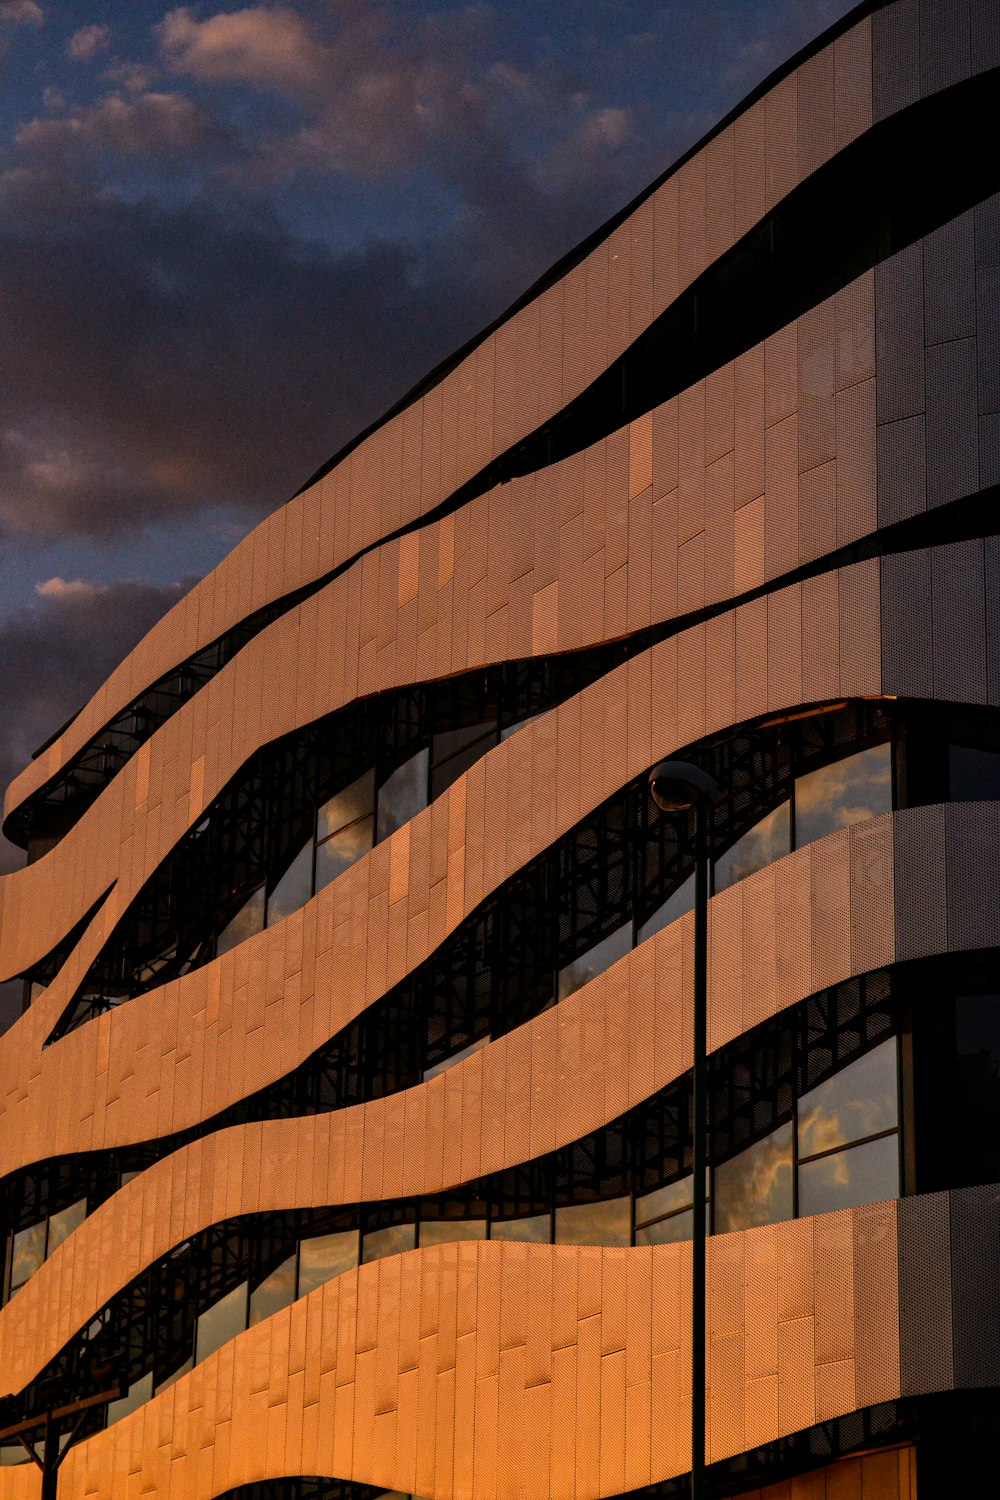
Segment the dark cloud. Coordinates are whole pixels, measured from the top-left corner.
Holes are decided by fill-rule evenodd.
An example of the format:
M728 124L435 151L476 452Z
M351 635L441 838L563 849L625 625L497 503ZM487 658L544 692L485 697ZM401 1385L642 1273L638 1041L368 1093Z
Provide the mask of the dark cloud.
M286 499L305 477L638 190L776 64L846 9L850 0L711 0L689 8L648 0L479 3L436 10L362 0L296 0L215 11L209 4L169 9L154 30L119 15L113 34L78 6L61 32L34 0L0 0L0 21L17 22L21 46L50 47L63 71L40 72L48 115L12 120L0 164L0 332L5 362L0 397L0 540L28 551L36 543L101 547L147 530L223 517L238 532ZM135 584L45 597L0 627L4 661L25 659L0 692L7 771L74 708L169 600L169 591ZM55 622L74 608L90 621L79 669L65 670Z
M66 43L66 54L75 61L88 62L94 59L96 55L107 48L109 44L109 28L106 24L92 23L75 30Z
M0 0L0 23L5 23L9 25L27 25L40 28L44 23L44 12L36 0Z
M106 72L126 85L82 106L50 92L53 114L21 124L0 189L0 325L6 376L0 400L0 536L46 540L134 533L172 516L232 512L248 523L286 499L308 473L638 188L702 127L699 109L666 109L656 127L628 94L640 57L695 65L665 29L624 33L620 46L603 57L586 44L566 60L505 36L503 11L481 4L436 13L356 1L334 7L301 3L211 13L182 6L168 12L156 31L161 64L172 70L178 87L150 90L148 69L115 55ZM375 179L404 183L408 171L417 187L409 224L405 192L368 235L337 221L338 191L360 182L376 203ZM730 26L726 68L763 69L753 44L768 27L745 19ZM332 204L314 238L303 232L293 204L321 200L326 182ZM693 18L681 41L720 53L707 18ZM86 53L107 39L86 26L69 36L70 51ZM270 112L260 103L269 92L284 102ZM771 48L796 42L785 27ZM665 24L662 7L641 13ZM434 208L420 215L421 192Z
M5 391L0 397L0 531L35 537L106 534L184 511L229 505L255 516L285 499L323 458L477 326L492 303L479 281L460 284L423 268L413 250L380 241L340 256L283 228L272 215L243 205L129 203L57 175L18 174L0 184L0 285L0 339L5 350Z
M105 96L95 105L47 119L36 119L24 125L16 135L16 144L32 156L41 153L63 157L75 151L108 151L126 157L167 157L176 152L201 151L214 144L224 145L226 134L206 111L182 94L150 91L128 99L116 93ZM56 98L56 107L64 102Z
M0 718L0 786L5 787L30 759L32 751L73 714L160 616L187 591L194 579L163 587L130 580L98 585L52 578L37 586L37 602L16 611L0 623L0 659L4 664L2 692L4 712ZM0 837L0 871L16 868L24 862L24 854Z

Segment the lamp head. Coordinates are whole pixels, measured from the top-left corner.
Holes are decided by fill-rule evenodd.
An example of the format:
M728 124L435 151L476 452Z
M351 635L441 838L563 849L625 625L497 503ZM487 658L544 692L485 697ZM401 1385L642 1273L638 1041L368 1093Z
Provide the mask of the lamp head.
M699 767L691 763L677 760L660 762L649 774L649 784L651 796L658 807L664 812L678 812L701 806L709 806L717 802L721 796L721 790L714 778Z

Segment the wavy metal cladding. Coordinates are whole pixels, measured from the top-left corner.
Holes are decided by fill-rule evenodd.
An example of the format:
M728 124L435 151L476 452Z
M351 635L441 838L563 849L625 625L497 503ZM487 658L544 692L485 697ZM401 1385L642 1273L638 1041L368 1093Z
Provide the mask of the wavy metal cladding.
M722 266L737 243L752 263L761 249L745 240L763 220L775 236L768 215L869 134L925 98L944 100L955 82L991 65L988 46L976 45L976 57L907 87L891 110L880 107L878 79L872 92L871 21L863 18L801 65L786 70L646 194L547 277L466 354L435 372L401 408L325 468L322 478L252 535L142 643L103 692L17 783L26 795L71 762L83 743L156 678L274 600L289 597L387 535L439 510L503 451L532 446L554 417L595 387L601 371L637 344L710 266ZM813 205L813 219L837 202L842 222L816 244L801 247L799 262L815 259L863 218L856 177ZM783 284L798 280L793 260L775 285L743 287L743 305L724 311L728 327L755 326L760 308L781 297ZM897 182L913 174L897 152L883 163L873 208L882 215L880 248L864 252L869 265L893 245L885 215ZM936 146L946 134L939 120L918 144L922 185L926 189ZM935 181L935 196L949 197L962 177L955 164L979 160L956 150L946 181ZM912 239L921 212L911 203L895 233ZM702 327L713 299L702 296L699 307L686 310ZM12 790L7 811L17 807L22 792Z
M118 713L176 667L271 604L281 611L143 738L53 849L0 884L0 976L9 980L58 950L59 972L0 1042L0 1185L58 1173L61 1160L196 1132L96 1205L0 1309L0 1423L90 1396L116 1373L97 1370L42 1392L36 1381L137 1279L217 1223L236 1217L443 1193L581 1141L680 1077L687 1065L690 918L679 918L573 993L437 1077L343 1109L216 1129L213 1117L287 1074L435 953L478 906L659 758L753 722L864 699L935 705L943 725L970 716L966 765L988 781L1000 687L1000 557L989 505L1000 476L1000 183L974 135L950 186L936 167L916 193L931 124L949 149L964 118L977 121L1000 68L1000 17L990 0L897 0L864 7L768 84L697 149L263 524L159 624L7 794L7 814L25 808ZM91 1423L61 1469L62 1496L294 1497L329 1477L329 1496L668 1496L688 1464L688 1247L491 1243L424 1247L346 1271L226 1343L101 1432ZM999 1386L996 1188L985 1182L926 1193L905 1108L903 1196L710 1238L708 1434L715 1481L728 1493L777 1494L770 1482L811 1466L810 1493L914 1500L929 1450L916 1403L942 1391ZM150 879L259 750L375 694L615 641L632 655L490 750L432 802L281 923L46 1045L88 971ZM943 955L992 954L1000 945L997 863L1000 788L963 805L946 742L921 791L894 772L894 810L797 849L712 899L712 1048L840 982ZM838 257L801 265L786 306L761 270L810 194L861 169L877 141L893 140L900 178ZM646 410L633 411L620 381L657 347L675 373ZM729 343L712 328L734 287L770 287L773 328L749 302ZM909 1058L920 1010L900 1029L902 1099L919 1113ZM35 1470L2 1466L0 1498L34 1500ZM573 446L566 432L598 403L603 431ZM700 306L697 338L681 323Z

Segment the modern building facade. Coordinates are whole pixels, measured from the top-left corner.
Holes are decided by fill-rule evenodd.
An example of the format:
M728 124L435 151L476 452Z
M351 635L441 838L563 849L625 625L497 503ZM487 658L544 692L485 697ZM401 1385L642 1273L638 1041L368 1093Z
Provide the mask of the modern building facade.
M964 1491L1000 1437L1000 370L1000 11L992 0L894 0L862 6L766 84L690 154L252 533L163 620L7 791L4 827L30 861L0 883L0 980L19 1015L0 1040L0 1185L5 1251L0 1333L0 1497L30 1500L42 1481L23 1444L63 1453L58 1495L248 1500L509 1500L682 1496L690 1470L692 831L688 814L662 814L648 797L648 768L678 754L710 770L724 790L711 822L707 1434L712 1495L927 1500Z

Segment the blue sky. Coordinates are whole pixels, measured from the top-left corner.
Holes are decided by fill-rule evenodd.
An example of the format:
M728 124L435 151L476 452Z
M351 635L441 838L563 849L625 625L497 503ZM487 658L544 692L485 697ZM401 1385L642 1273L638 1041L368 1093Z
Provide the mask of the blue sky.
M662 170L775 67L850 8L846 0L512 0L473 4L377 3L373 0L288 0L279 4L172 6L140 0L0 0L0 547L0 782L73 710L161 611L342 444Z

